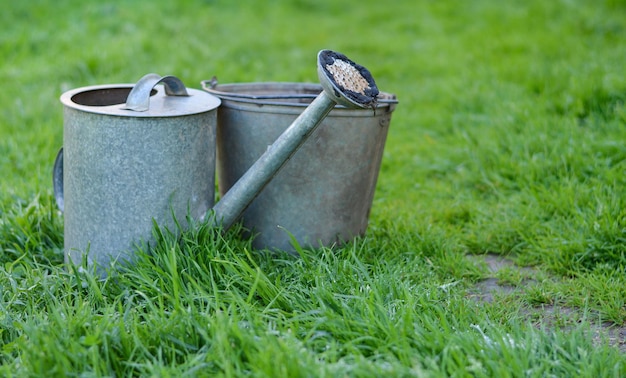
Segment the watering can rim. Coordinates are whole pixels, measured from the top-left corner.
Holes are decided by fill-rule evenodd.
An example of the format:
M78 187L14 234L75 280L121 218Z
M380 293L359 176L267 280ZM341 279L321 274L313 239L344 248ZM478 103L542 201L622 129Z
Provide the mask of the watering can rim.
M112 116L139 118L178 117L207 113L216 109L221 105L221 99L203 90L190 88L186 88L188 96L177 96L167 95L165 87L155 86L150 96L150 107L145 111L136 111L126 108L126 95L122 101L107 105L96 105L82 104L76 101L77 96L87 95L91 92L103 92L119 90L131 92L137 83L119 83L87 86L76 88L65 92L60 96L60 100L65 107L89 113Z

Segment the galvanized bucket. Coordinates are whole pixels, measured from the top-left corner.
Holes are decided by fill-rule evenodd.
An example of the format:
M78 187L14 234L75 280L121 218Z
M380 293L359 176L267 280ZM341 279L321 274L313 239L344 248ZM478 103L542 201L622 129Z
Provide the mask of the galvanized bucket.
M153 222L175 231L179 225L185 228L187 215L200 220L214 204L215 178L216 109L220 104L220 99L204 91L186 88L176 77L148 74L136 84L119 84L84 87L65 92L60 99L64 107L64 146L57 157L54 170L54 187L58 205L64 211L65 257L67 263L97 265L100 272L115 260L132 261L136 244L153 242ZM155 85L163 82L164 87Z
M381 92L376 109L352 109L336 106L318 128L283 167L243 213L243 224L254 236L253 247L259 249L269 248L293 252L292 235L302 247L317 247L343 243L366 232L384 147L392 113L397 103L395 95ZM294 83L263 83L217 84L204 80L203 89L220 98L223 102L218 111L217 146L217 164L219 191L223 196L322 90L320 84Z

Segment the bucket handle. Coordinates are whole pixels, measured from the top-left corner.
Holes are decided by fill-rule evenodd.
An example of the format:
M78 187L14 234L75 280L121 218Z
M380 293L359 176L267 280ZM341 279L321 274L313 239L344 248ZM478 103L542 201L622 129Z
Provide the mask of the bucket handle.
M201 81L202 89L220 98L242 102L248 102L258 104L257 100L310 99L315 99L323 89L320 85L318 93L288 93L268 94L256 95L245 93L227 92L219 91L217 88L218 84L217 79L214 75L213 79ZM398 101L395 95L389 94L381 94L377 100L378 103L396 105ZM275 103L269 102L266 104L279 105L284 105L284 103L278 102Z
M180 79L174 76L163 76L153 73L149 73L142 77L135 85L132 89L127 98L126 103L123 109L137 111L141 112L149 110L150 95L153 88L159 83L163 83L165 87L165 91L166 95L175 96L189 96L185 86Z

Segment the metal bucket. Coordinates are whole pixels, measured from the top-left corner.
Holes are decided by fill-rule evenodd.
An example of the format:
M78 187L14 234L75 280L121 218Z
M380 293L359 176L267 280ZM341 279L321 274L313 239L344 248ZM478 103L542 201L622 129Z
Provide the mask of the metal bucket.
M257 249L269 248L294 252L290 234L303 246L317 247L343 243L366 232L384 147L392 113L397 102L393 94L381 93L376 109L352 109L336 106L318 128L283 167L243 213L243 226L254 234L253 247ZM293 83L249 83L212 85L211 81L205 81L202 88L222 99L222 104L218 110L217 147L217 168L220 195L224 195L323 89L319 84Z
M64 211L65 257L67 263L84 264L86 257L88 266L96 264L101 272L114 260L131 261L136 244L153 242L153 221L174 231L180 225L185 228L186 217L202 218L214 204L215 178L216 109L220 103L219 99L201 90L187 89L177 78L147 75L136 84L119 84L84 87L65 92L60 99L64 107L64 145L55 162L54 177L55 194L59 207ZM131 90L139 95L143 104L130 104ZM154 85L164 82L164 87Z

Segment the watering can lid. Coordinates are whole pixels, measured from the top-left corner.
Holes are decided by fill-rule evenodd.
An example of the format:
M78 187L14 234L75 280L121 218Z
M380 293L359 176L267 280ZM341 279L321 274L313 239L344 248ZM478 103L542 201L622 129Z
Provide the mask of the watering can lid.
M132 117L169 117L182 116L205 113L215 109L222 103L219 98L204 91L186 88L177 77L169 76L162 77L156 74L147 74L135 84L121 84L101 85L78 88L63 93L60 99L64 106L86 112L105 115ZM163 86L156 86L162 82Z

